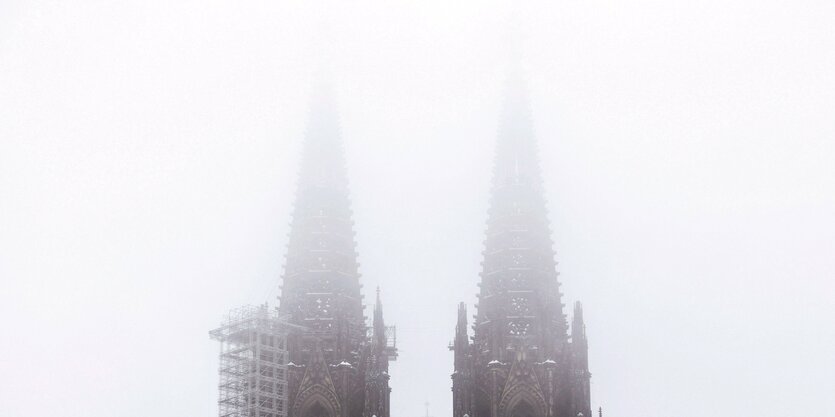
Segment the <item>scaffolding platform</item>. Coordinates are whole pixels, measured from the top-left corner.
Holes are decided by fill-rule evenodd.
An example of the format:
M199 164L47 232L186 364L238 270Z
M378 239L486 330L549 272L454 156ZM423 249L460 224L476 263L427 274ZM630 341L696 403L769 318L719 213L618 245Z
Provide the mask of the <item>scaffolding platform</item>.
M220 342L219 381L219 396L218 401L219 417L287 417L287 354L286 337L289 325L279 317L277 310L268 308L267 304L256 306L246 306L231 310L220 327L209 332L211 338Z

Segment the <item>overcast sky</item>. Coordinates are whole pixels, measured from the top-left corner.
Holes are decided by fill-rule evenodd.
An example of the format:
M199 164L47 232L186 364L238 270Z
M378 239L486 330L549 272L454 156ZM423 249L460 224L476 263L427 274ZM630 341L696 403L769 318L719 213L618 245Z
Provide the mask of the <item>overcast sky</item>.
M446 346L453 336L457 301L474 302L485 226L489 181L507 47L509 1L234 1L230 0L38 1L1 0L0 5L0 349L0 416L171 417L216 415L217 346L207 335L230 307L276 300L314 70L326 62L337 88L366 300L378 283L382 288L387 322L397 325L400 357L391 369L393 417L421 417L427 400L433 417L450 416L452 357ZM835 416L835 78L835 5L832 1L706 0L561 0L524 2L517 7L553 233L566 302L584 301L590 346L593 409L602 405L608 417Z

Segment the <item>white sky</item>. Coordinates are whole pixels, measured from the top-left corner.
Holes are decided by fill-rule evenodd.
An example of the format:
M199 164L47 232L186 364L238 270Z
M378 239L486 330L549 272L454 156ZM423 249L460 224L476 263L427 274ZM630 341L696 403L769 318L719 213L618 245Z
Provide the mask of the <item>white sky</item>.
M401 357L392 367L394 417L420 417L428 400L434 417L450 415L452 355L445 349L454 332L456 302L475 300L506 45L508 1L285 1L28 1L0 1L0 363L0 415L7 417L70 416L216 416L216 345L206 335L229 307L276 299L313 69L327 59L337 81L366 297L381 284L388 323L397 324ZM584 301L591 348L593 407L603 406L607 416L661 417L835 415L835 219L835 4L830 1L710 0L529 1L518 7L550 211L566 302Z

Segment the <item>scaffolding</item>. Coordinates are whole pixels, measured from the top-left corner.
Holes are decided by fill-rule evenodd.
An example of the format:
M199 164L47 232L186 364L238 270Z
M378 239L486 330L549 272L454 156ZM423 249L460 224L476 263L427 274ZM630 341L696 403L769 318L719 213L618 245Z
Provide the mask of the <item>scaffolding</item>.
M385 326L385 345L383 348L385 354L386 354L389 361L396 361L398 355L396 345L397 341L396 330L396 326ZM374 327L367 327L367 338L370 340L374 338Z
M396 326L385 326L386 340L386 344L385 351L388 357L389 361L395 361L397 357L396 336Z
M222 326L210 332L210 337L220 342L219 391L218 407L220 417L287 417L287 362L286 337L288 325L280 319L276 310L271 310L264 304L257 306L247 306L231 310Z

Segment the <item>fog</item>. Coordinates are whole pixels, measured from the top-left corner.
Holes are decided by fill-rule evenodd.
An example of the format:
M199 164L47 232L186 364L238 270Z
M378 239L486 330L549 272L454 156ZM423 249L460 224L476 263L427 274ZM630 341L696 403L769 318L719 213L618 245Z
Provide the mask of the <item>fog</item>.
M835 415L835 282L835 31L835 6L829 1L445 1L21 1L0 1L0 348L0 414L7 417L64 416L216 416L218 345L207 336L228 309L244 304L276 303L311 89L325 67L336 87L366 302L381 287L387 323L397 325L400 356L392 365L392 415L422 417L428 400L432 417L451 416L451 352L457 302L466 300L473 312L484 236L490 176L511 22L517 21L565 303L583 300L590 347L593 410L602 405L605 416L657 417Z

